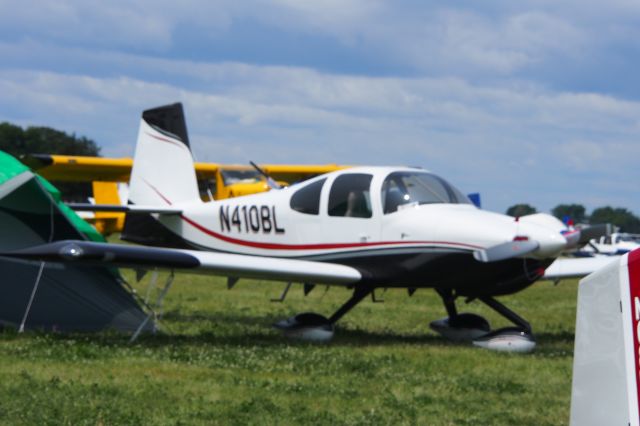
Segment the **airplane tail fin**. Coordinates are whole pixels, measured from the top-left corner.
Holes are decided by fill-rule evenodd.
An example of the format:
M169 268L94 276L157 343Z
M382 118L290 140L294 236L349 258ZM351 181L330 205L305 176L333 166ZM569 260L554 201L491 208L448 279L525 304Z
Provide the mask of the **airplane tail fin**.
M163 206L200 201L199 193L192 154L190 149L183 109L181 103L177 103L147 110L143 112L139 130L129 188L129 204L156 205Z
M190 203L201 203L193 159L190 148L185 119L182 104L176 103L143 111L129 184L129 204L164 207ZM170 231L149 213L145 215L127 215L121 236L123 240L149 245L176 247L186 247L180 236Z

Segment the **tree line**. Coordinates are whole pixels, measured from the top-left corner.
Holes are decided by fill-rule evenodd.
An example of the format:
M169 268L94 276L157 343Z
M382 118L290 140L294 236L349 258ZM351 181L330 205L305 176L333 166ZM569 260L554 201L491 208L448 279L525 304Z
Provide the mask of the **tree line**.
M92 156L99 156L101 148L94 141L83 136L78 138L75 134L70 134L47 127L28 127L24 130L22 127L6 122L0 123L0 150L19 158L23 155L28 154L39 154L43 153L48 154Z
M96 142L84 136L80 137L47 127L36 126L24 128L4 121L0 126L0 150L20 159L22 155L33 154L47 154L93 156L99 156L101 150ZM92 195L91 183L52 182L61 192L67 201L86 202L87 197Z
M619 228L622 232L636 233L640 233L640 219L630 211L625 208L607 206L596 208L588 215L584 206L579 204L560 204L551 210L552 215L561 220L568 218L572 219L576 223L595 224L610 223ZM528 204L516 204L507 209L506 214L516 217L536 213L536 208Z

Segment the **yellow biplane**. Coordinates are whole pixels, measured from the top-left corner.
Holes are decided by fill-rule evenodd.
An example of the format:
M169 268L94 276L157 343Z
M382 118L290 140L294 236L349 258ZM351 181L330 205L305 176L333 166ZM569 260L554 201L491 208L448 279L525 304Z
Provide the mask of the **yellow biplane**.
M38 154L22 156L22 161L47 180L58 182L92 182L93 200L96 204L121 204L126 201L126 183L128 183L133 163L132 158L115 158ZM242 165L226 165L215 163L201 163L194 163L202 199L206 201L224 199L268 191L270 187L265 176L253 167ZM349 167L334 164L316 165L283 165L265 164L258 167L269 176L284 186L322 174ZM94 225L98 231L106 235L121 231L124 223L124 214L112 212L96 212L86 215L85 219Z

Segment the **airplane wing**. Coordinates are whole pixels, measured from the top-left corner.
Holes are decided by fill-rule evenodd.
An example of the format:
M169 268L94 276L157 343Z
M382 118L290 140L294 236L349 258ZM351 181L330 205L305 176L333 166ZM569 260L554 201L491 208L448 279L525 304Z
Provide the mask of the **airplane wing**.
M128 182L133 162L132 158L110 158L83 156L53 155L47 154L31 154L23 156L21 160L39 174L49 180L83 182L91 181ZM278 165L269 164L259 166L273 178L279 181L295 182L318 175L342 169L349 166L340 166L335 164L317 165ZM198 179L214 179L218 170L224 166L216 163L205 163L199 162L194 164ZM244 169L248 167L244 165L229 165L224 167Z
M542 279L557 280L567 278L580 278L588 275L598 270L612 262L619 260L619 256L594 256L596 257L576 258L559 258L547 268Z
M270 176L273 180L291 183L301 181L319 175L350 167L333 164L317 165L290 165L284 164L280 165L270 164L260 165L258 166ZM199 179L212 179L216 177L216 172L221 168L224 170L247 170L249 167L245 165L234 164L224 165L212 163L197 163L195 165L196 173Z
M133 162L132 158L107 158L83 156L51 155L47 154L32 154L21 157L22 162L24 163L46 179L57 181L71 181L80 182L95 181L128 182L131 169Z
M362 280L364 274L355 268L338 264L289 259L186 250L157 248L117 244L99 243L77 240L64 240L18 250L0 253L0 256L23 259L79 264L140 268L157 268L167 270L176 270L188 273L217 275L238 278L249 278L282 281L305 282L316 284L328 284L348 286Z
M266 164L259 167L266 172L269 176L277 181L282 181L292 183L307 179L314 176L331 172L347 168L351 166L346 166L333 164L317 165L280 165Z

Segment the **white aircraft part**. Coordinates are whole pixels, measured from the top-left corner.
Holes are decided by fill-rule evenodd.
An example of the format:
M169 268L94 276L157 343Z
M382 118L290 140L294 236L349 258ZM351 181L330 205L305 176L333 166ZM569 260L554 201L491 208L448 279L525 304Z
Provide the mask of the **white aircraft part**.
M536 342L522 333L509 332L504 334L498 334L489 338L480 338L473 341L473 345L479 347L495 351L503 352L522 353L527 353L532 352L535 348Z
M122 182L118 182L117 184L117 188L118 196L120 204L126 204L126 203L129 198L129 187L128 183Z
M194 251L183 251L195 257L200 261L201 265L198 269L190 272L250 278L284 281L307 282L344 285L357 282L362 279L362 275L357 269L347 266L336 264L290 259L286 259L206 252Z
M41 260L53 262L67 262L75 264L100 265L121 267L146 268L155 268L182 271L188 273L228 276L234 278L250 278L307 283L348 285L362 280L362 274L355 268L339 264L290 259L275 258L190 250L185 250L103 243L75 240L64 240L0 254L4 256L21 258L27 260Z
M486 327L452 327L449 323L449 316L441 319L432 321L430 324L430 328L438 333L446 339L456 342L470 342L487 334L490 330L489 324L487 322Z
M150 205L163 205L181 203L201 202L199 194L192 155L189 147L179 140L157 130L146 123L144 119L141 119L138 137L130 179L129 192L129 199L133 204Z
M640 372L638 354L640 315L640 251L636 251L620 258L582 280L579 287L573 372L571 415L570 421L572 425L639 425L638 376Z
M326 343L332 340L334 334L334 330L327 330L321 327L307 327L305 328L301 328L289 331L289 330L284 331L284 335L289 338L299 340L318 343Z
M546 228L551 229L559 233L567 228L565 224L554 216L544 213L537 213L529 215L523 216L519 218L519 221L523 223L529 223L538 225Z
M95 214L94 211L79 211L75 213L82 219L85 220L90 220L95 218Z
M558 259L547 268L543 277L543 279L554 280L569 278L580 278L588 275L619 259L617 256L595 256L597 257L577 258L564 258Z

